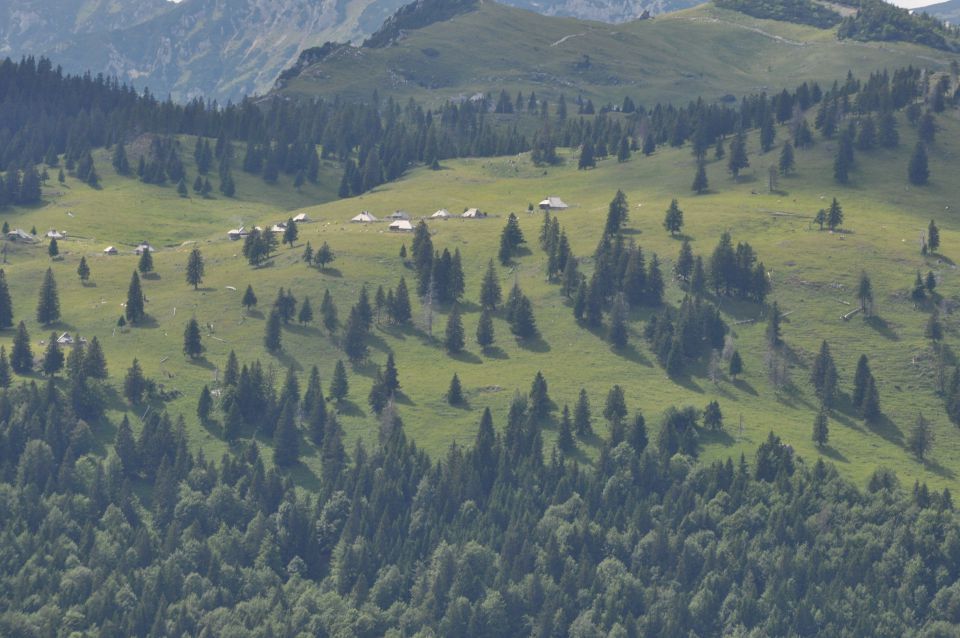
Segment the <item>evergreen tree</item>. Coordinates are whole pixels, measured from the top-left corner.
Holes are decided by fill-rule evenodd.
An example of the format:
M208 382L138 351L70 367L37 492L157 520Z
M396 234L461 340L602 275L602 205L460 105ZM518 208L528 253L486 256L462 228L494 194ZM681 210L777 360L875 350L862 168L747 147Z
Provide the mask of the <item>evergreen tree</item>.
M206 424L209 420L210 415L213 407L213 398L208 386L204 385L202 389L198 400L197 413L201 423Z
M849 181L850 164L849 155L840 148L835 156L833 167L833 172L835 181L840 184L847 184Z
M367 334L367 324L362 318L356 304L351 310L347 321L345 325L342 346L349 359L353 362L361 361L366 358L368 350L365 342L365 338Z
M126 176L130 174L131 168L129 161L127 157L123 143L117 143L115 146L112 161L112 165L118 175Z
M826 221L828 228L832 231L843 225L844 217L842 208L837 199L833 198L829 209L827 212L827 217Z
M735 380L743 371L743 364L742 359L738 351L735 350L731 356L728 371L731 377Z
M48 325L57 321L60 319L60 308L58 292L52 269L48 268L45 273L42 285L40 289L36 317L39 324Z
M460 353L465 345L464 330L458 304L454 303L449 314L446 327L444 345L448 352L452 354Z
M41 368L44 374L48 376L53 376L63 368L64 364L64 355L58 344L56 334L52 332L41 364Z
M867 355L861 355L858 361L853 382L853 389L851 397L852 404L859 409L862 407L868 384L872 376Z
M795 161L793 145L788 141L786 141L783 146L778 163L778 169L781 175L788 176L793 170L795 165Z
M510 321L510 325L512 333L521 339L532 339L538 337L538 332L536 323L533 312L532 304L526 296L521 293L512 311L512 318Z
M684 223L683 218L683 212L679 209L677 200L673 199L665 214L663 225L666 230L672 235L679 233Z
M282 349L281 328L281 319L279 313L275 307L271 311L266 323L265 328L264 344L268 351L272 352L276 352Z
M936 253L940 246L940 236L939 229L932 219L929 224L926 241L928 248L931 253Z
M588 139L582 144L578 162L578 169L583 170L596 167L595 151L593 143Z
M677 260L674 267L674 272L677 278L682 281L690 281L695 265L695 261L689 239L684 238Z
M282 243L288 244L291 249L299 236L297 224L292 218L289 218L286 223L283 234Z
M134 324L139 323L145 316L144 304L145 302L144 297L140 283L140 279L136 271L134 271L128 289L127 299L125 309L125 317L127 321Z
M626 348L629 337L627 325L627 307L621 293L614 303L610 316L610 325L608 334L608 338L612 346L618 350L622 350Z
M200 283L202 283L205 272L204 260L199 249L195 247L191 250L186 267L186 282L191 285L197 290Z
M491 312L485 308L481 312L477 327L476 338L477 343L484 349L488 348L493 345L495 338L493 321Z
M105 380L108 376L107 363L100 343L97 337L94 336L87 347L82 362L82 371L84 377L101 380Z
M861 408L861 412L866 422L875 422L881 414L879 395L875 380L871 375L868 379Z
M628 415L625 399L624 392L620 385L614 385L610 390L607 396L604 408L603 416L611 425L619 423Z
M23 321L20 321L14 339L11 352L10 363L14 372L22 375L30 373L33 368L33 356L30 344L29 334Z
M465 403L463 392L460 380L457 374L455 373L452 377L445 397L449 405L454 406L459 406Z
M717 431L721 430L723 426L723 416L718 402L715 400L707 404L703 411L703 424L705 428Z
M736 180L743 169L749 167L749 161L746 149L745 135L742 130L737 132L733 140L730 145L730 152L728 158L728 169Z
M295 465L299 459L299 434L295 421L295 407L289 400L282 408L273 439L274 448L273 459L275 464L280 467L285 468Z
M114 448L118 458L124 475L128 478L133 478L139 473L139 456L135 439L128 418L125 414L118 428L114 444Z
M336 307L333 301L328 289L325 289L320 309L322 319L324 326L331 335L339 325Z
M180 197L185 198L189 196L188 188L186 183L185 178L181 178L178 182L177 187L177 192Z
M0 329L5 329L13 326L13 308L8 285L4 270L0 268Z
M297 317L298 321L301 325L305 325L313 321L313 313L309 298L310 297L305 297L302 303Z
M907 448L915 455L918 460L922 462L931 449L934 441L934 435L931 423L924 418L922 413L918 413L917 418L911 428L907 438Z
M309 265L313 264L314 255L314 251L310 242L308 240L305 245L304 250L301 257L302 261Z
M922 186L927 184L929 180L929 171L927 154L923 142L918 142L909 161L908 168L908 178L910 183L917 186Z
M242 299L242 304L248 312L257 305L258 300L256 295L253 290L252 285L248 284Z
M837 371L827 342L823 340L821 345L820 350L812 366L810 379L817 396L825 407L830 407L837 391Z
M709 187L709 181L706 173L705 162L701 160L697 162L697 168L694 179L692 183L691 188L696 194L701 195L708 191Z
M199 325L195 318L191 318L185 328L184 335L183 352L192 359L199 357L203 350Z
M813 426L812 439L818 448L822 448L827 444L829 436L828 413L825 407L821 407L818 411L815 417Z
M501 287L495 269L492 258L488 263L487 269L481 283L480 298L480 303L482 307L486 309L495 310L497 306L501 301L502 297Z
M865 316L869 316L871 314L873 306L873 300L872 285L869 277L865 271L862 271L859 282L858 289L858 299L860 303L860 307Z
M55 258L60 255L58 243L55 237L51 239L48 245L48 257Z
M87 282L90 277L90 269L88 264L84 256L82 256L77 269L77 273L79 277L82 282Z
M911 297L915 303L920 303L924 301L926 297L926 287L919 271L917 271L913 288L911 293Z
M412 316L412 312L408 289L404 279L402 276L395 291L393 299L391 315L394 322L400 324L405 324L411 320Z
M588 395L585 389L581 388L579 393L577 402L574 409L574 428L578 437L583 438L592 434L592 425L591 410Z
M782 317L777 303L775 300L770 308L766 330L766 338L768 346L772 348L781 345L781 325Z
M142 251L138 264L138 271L142 274L153 272L154 268L152 254L152 250L146 249Z
M142 400L146 390L147 383L137 358L134 358L131 365L128 369L124 379L123 388L124 395L132 404L139 404Z
M347 372L342 360L338 360L335 366L331 381L329 393L332 398L337 401L341 401L348 395L349 387Z
M573 436L571 418L569 407L565 404L563 407L560 423L558 429L558 436L557 445L560 450L566 454L573 452L576 448L576 444Z
M656 141L652 134L648 133L644 138L642 149L643 155L648 156L652 155L656 149Z
M0 346L0 388L9 388L12 382L11 369L10 361L8 359L5 346Z
M610 203L608 209L608 213L605 225L605 235L612 236L619 234L628 221L629 207L626 197L622 190L618 190L614 198Z

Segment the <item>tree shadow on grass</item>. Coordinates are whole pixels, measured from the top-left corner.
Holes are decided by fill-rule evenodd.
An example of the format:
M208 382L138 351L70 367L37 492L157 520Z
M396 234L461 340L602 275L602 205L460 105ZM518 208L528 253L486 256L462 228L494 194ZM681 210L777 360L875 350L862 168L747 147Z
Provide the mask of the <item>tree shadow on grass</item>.
M744 379L740 378L735 380L732 382L734 387L743 392L752 396L758 396L757 390L748 382Z
M686 389L699 394L703 394L704 392L703 388L697 384L693 377L687 373L681 373L683 374L671 375L668 377L676 384Z
M343 276L341 271L336 268L329 267L322 269L317 269L320 274L335 278L342 278Z
M160 326L158 322L151 314L146 314L137 322L133 324L128 323L128 326L132 325L133 329L156 329Z
M273 353L273 355L284 368L293 368L293 370L299 372L303 369L299 363L291 354L284 350L280 350Z
M336 411L339 415L355 417L363 417L367 415L356 403L346 398L334 402Z
M648 367L653 367L652 362L639 351L632 343L628 343L624 348L618 348L611 346L610 350L616 355L621 357L629 361Z
M924 467L941 477L952 479L956 477L955 472L950 469L945 467L937 461L929 459L924 459Z
M732 445L736 442L735 438L728 432L724 429L719 430L699 429L701 443L706 444L718 444L728 447Z
M263 312L259 310L253 309L246 311L246 316L254 319L258 319L263 320L265 316Z
M94 288L98 287L96 282L88 281L82 281L81 284L84 288Z
M880 436L886 440L900 446L904 445L903 433L900 429L887 415L883 414L876 420L865 424L870 431Z
M286 330L291 333L306 336L317 336L320 332L320 328L316 326L290 323L285 326Z
M140 275L142 279L147 280L155 281L156 280L160 280L161 278L160 274L156 272L149 272L147 273L143 273Z
M393 351L392 350L384 339L378 335L370 333L367 337L367 343L376 349L385 353L389 353Z
M528 339L517 339L518 346L523 349L531 352L544 353L551 351L551 346L540 336Z
M453 359L463 363L474 364L482 364L483 360L473 353L465 350L457 353L448 353L448 356Z
M894 331L888 322L879 316L874 315L869 317L864 317L864 323L870 327L883 337L893 341L898 341L900 338L898 334Z
M488 346L490 347L482 348L482 352L485 357L492 359L504 360L509 359L509 355L501 348L497 346Z
M401 405L411 406L416 404L405 393L400 390L396 390L393 395L394 402Z
M849 461L847 457L834 447L830 445L826 445L818 449L818 450L821 455L836 462L848 463Z
M370 378L374 378L379 368L379 366L369 358L362 361L351 362L351 366L354 372L362 376Z
M187 357L187 361L192 365L198 367L208 370L212 370L216 369L216 365L210 361L204 356L193 358Z
M320 478L306 465L302 461L288 469L288 473L294 480L295 484L313 492L319 491L321 486Z

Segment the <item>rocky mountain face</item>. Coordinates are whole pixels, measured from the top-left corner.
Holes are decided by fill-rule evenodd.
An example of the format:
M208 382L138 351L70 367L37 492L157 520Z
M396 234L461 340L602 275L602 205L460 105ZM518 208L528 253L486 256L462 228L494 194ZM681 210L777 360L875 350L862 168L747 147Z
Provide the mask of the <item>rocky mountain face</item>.
M113 75L140 88L147 87L156 95L181 101L200 96L225 102L269 90L281 71L295 64L301 51L331 41L360 41L374 33L404 4L406 0L184 0L178 3L155 0L0 0L0 56L47 55L69 72L89 71ZM547 15L560 15L613 22L638 18L646 12L657 13L691 6L696 0L507 0L508 4Z

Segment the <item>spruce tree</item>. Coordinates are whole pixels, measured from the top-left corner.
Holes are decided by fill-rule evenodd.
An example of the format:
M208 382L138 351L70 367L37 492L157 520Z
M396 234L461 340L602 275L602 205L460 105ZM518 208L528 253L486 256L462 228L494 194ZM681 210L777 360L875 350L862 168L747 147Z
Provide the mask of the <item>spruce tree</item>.
M917 271L913 288L911 292L911 298L916 303L920 303L924 301L926 297L926 287L919 271Z
M144 303L144 297L141 286L139 275L134 270L128 289L127 299L125 309L125 319L131 323L138 324L145 316Z
M922 186L928 183L930 175L927 154L923 142L918 142L909 161L908 168L908 178L910 183L917 186Z
M146 388L146 378L145 378L137 358L134 358L131 365L128 369L124 379L123 388L124 395L132 404L138 404L142 401Z
M557 445L560 450L566 454L573 452L576 448L576 444L573 436L571 418L569 407L565 404L562 411L560 423L558 429L558 436Z
M684 223L683 218L683 212L679 209L677 200L673 198L665 214L663 225L666 230L672 235L679 233Z
M813 425L812 439L818 448L823 448L827 443L829 435L828 417L828 413L825 407L821 407L816 414Z
M339 324L338 320L336 307L330 294L328 289L325 289L320 308L323 325L331 334L335 331Z
M872 376L867 356L862 353L858 361L853 381L853 389L851 397L851 401L854 407L861 409L866 394L867 386Z
M620 423L627 415L627 407L625 401L624 391L620 385L614 385L608 393L604 408L603 417L612 425L616 423Z
M40 289L36 317L39 324L48 325L60 319L60 306L57 288L52 269L48 268L45 273L42 285Z
M512 313L512 318L510 322L511 331L520 339L532 339L538 337L538 331L533 312L532 304L526 296L521 293Z
M365 340L367 333L367 329L366 324L362 317L357 304L352 308L344 329L342 344L343 349L352 363L360 361L366 358L368 350Z
M13 326L13 308L8 285L4 270L0 268L0 329L5 329Z
M59 248L58 243L55 237L50 240L48 247L48 256L52 258L59 256Z
M253 290L252 285L248 284L242 299L242 304L248 312L257 305L258 300L256 295Z
M106 379L108 375L107 364L101 345L97 337L93 336L84 353L82 366L84 376L90 378L102 380Z
M940 232L934 220L931 220L928 226L927 236L926 241L928 248L931 253L936 253L940 246Z
M585 388L581 388L578 397L574 410L574 428L578 437L583 438L592 434L592 421L590 404L587 392Z
M610 325L608 333L608 338L614 349L623 350L627 346L629 337L627 325L627 307L621 293L614 303L610 316Z
M772 348L781 345L781 324L782 318L778 304L775 300L770 308L766 330L766 338L768 346Z
M458 304L454 303L449 314L446 326L444 343L448 353L455 354L462 352L465 343L464 330Z
M879 394L875 380L872 375L868 378L861 408L861 413L866 422L875 422L881 414Z
M731 356L728 371L731 377L735 380L743 371L743 366L742 359L738 351L735 350Z
M334 253L326 241L321 246L314 254L314 262L320 267L321 271L325 269L326 265L332 263L335 259L335 255Z
M709 181L706 173L705 162L701 160L697 162L697 168L694 179L692 183L691 188L696 194L701 195L708 191L709 187Z
M289 218L286 223L282 238L282 242L288 245L291 249L298 238L299 234L298 228L296 222L291 218Z
M389 394L393 394L402 387L399 382L398 371L396 365L394 356L391 351L388 355L383 372L383 384Z
M243 427L243 416L240 407L240 402L234 399L230 405L225 416L223 424L223 437L228 441L234 441L239 437Z
M90 269L85 257L86 256L82 256L77 269L77 273L79 277L82 282L87 282L90 277Z
M827 213L826 221L828 228L832 231L843 225L844 217L843 211L841 206L836 198L833 198L829 209Z
M313 313L309 297L305 297L298 313L298 321L301 325L305 325L313 321Z
M481 312L477 327L476 338L478 345L485 349L493 345L495 339L494 328L491 311L485 308Z
M449 405L454 406L464 405L464 397L461 383L457 374L455 373L452 377L445 397Z
M114 448L118 458L124 475L128 478L133 478L139 473L139 455L135 439L128 418L125 414L118 428L114 444Z
M332 377L329 393L334 400L339 401L343 400L348 394L349 390L349 386L347 374L345 366L342 360L337 360Z
M51 332L48 343L41 365L42 372L48 376L53 376L63 368L64 364L64 355L58 344L56 334Z
M138 264L138 271L142 274L153 272L154 268L152 255L152 251L148 249L144 249L141 254Z
M33 356L30 344L30 339L24 322L20 321L17 328L12 347L10 361L11 366L14 372L22 375L30 373L33 368Z
M531 419L539 421L547 418L551 410L552 403L548 393L548 385L541 371L538 370L531 385L531 389L529 394L528 413Z
M203 350L201 339L201 334L198 322L195 318L191 318L185 328L184 335L183 352L192 359L199 357Z
M186 267L186 272L185 277L188 284L193 286L196 291L200 283L202 283L205 269L203 257L199 249L195 247L191 250Z
M871 315L873 304L873 297L871 280L865 271L862 270L858 286L858 299L860 303L860 307L865 316Z
M793 172L795 161L793 145L788 141L784 143L780 156L778 164L778 169L781 175L786 176Z
M202 389L198 400L197 413L200 422L204 424L208 422L213 406L213 398L209 389L208 385L204 385Z
M492 258L488 262L488 266L481 283L480 298L480 303L483 308L495 310L502 300L502 293L501 288L494 265Z
M273 442L274 446L273 459L276 465L283 468L291 467L299 461L299 434L295 421L295 407L289 400L281 410L280 417L275 430Z
M819 352L812 366L810 379L817 396L825 407L830 407L837 391L837 371L827 342L823 340Z
M282 349L281 324L281 319L278 311L275 307L271 311L265 326L264 344L268 351L272 352L276 352Z
M9 359L8 359L5 346L0 346L0 388L6 388L10 387L12 381L11 372L11 367Z
M931 423L925 419L922 413L918 413L917 418L911 428L907 438L907 447L916 457L920 462L924 461L931 448L934 441L934 436Z

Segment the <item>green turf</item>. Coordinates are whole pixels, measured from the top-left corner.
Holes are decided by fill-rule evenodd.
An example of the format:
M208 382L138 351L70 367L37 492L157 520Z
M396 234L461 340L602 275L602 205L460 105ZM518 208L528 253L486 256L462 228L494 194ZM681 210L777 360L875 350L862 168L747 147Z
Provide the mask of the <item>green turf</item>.
M266 267L251 269L224 232L241 222L267 224L287 218L292 207L328 196L315 190L299 195L237 172L239 199L180 200L171 187L146 186L105 169L103 190L94 191L72 179L46 190L44 207L3 213L12 226L58 227L83 238L61 242L64 259L50 263L45 246L10 248L6 267L18 318L26 318L37 353L48 333L32 320L43 269L51 264L59 282L64 328L102 339L115 387L135 355L152 378L184 393L167 408L186 417L192 442L217 458L226 447L215 428L201 428L194 414L199 388L214 381L231 348L246 362L258 358L275 369L278 385L290 364L303 374L317 363L326 388L340 351L336 341L317 327L285 329L283 354L271 357L262 347L264 316L279 286L291 287L298 300L309 295L316 309L325 288L331 289L343 320L362 286L394 286L403 274L413 287L413 275L397 254L410 237L386 232L386 224L358 225L346 221L363 208L381 216L399 208L421 217L443 206L455 212L474 205L494 213L493 219L431 221L435 247L462 250L467 284L464 320L469 352L454 358L442 350L443 312L435 318L432 341L424 331L420 303L414 302L416 326L405 330L377 327L371 340L371 365L350 368L351 393L341 418L349 439L375 440L377 425L365 402L375 367L394 351L403 388L398 407L408 433L431 454L441 454L451 442L470 442L481 410L489 405L500 428L513 390L527 391L537 370L544 371L554 402L573 404L581 386L590 393L599 434L607 432L599 416L607 390L616 382L625 388L630 410L642 409L654 435L659 414L669 405L703 405L717 398L726 418L726 432L703 441L706 459L751 452L772 428L809 460L818 455L809 438L815 407L806 368L823 338L830 342L847 393L858 355L869 354L887 419L874 428L847 414L831 419L830 447L824 452L845 474L861 482L880 464L893 468L906 480L921 478L938 487L958 485L960 438L934 392L932 351L922 334L928 313L915 310L907 295L917 269L936 271L942 280L937 292L953 303L960 292L950 257L956 253L960 228L952 208L960 189L952 177L960 167L947 142L960 134L954 113L940 118L939 142L931 150L932 183L923 189L906 186L906 162L916 134L901 122L901 150L859 154L850 187L835 186L831 173L833 143L821 141L811 150L798 152L796 175L780 180L780 192L768 195L763 175L779 153L751 154L751 169L735 184L720 163L709 163L710 194L694 198L689 190L695 167L688 148L665 150L621 164L609 158L590 171L577 171L575 159L555 168L534 168L526 157L445 161L442 171L414 170L405 178L359 197L302 208L316 222L301 226L301 240L294 249L282 248ZM735 324L733 331L747 368L741 382L713 385L701 372L675 383L665 375L639 337L644 311L631 326L633 350L626 356L612 352L603 339L577 326L557 287L544 281L544 255L535 245L541 216L526 213L527 205L551 194L563 197L572 207L559 215L577 255L590 255L600 235L608 203L618 187L628 193L632 237L648 252L659 253L668 272L680 246L660 226L669 199L678 195L695 252L708 256L723 229L752 244L771 273L774 298L788 314L783 336L797 357L792 373L795 389L777 394L765 378L763 325ZM516 211L531 249L515 269L498 269L505 292L516 278L533 301L544 341L532 347L515 343L502 319L496 319L497 350L486 356L471 342L479 314L475 304L485 263L495 253L505 215ZM120 334L113 331L136 260L130 245L141 238L163 247L154 255L158 278L143 281L151 324ZM918 409L935 422L937 438L931 463L916 463L902 443ZM861 268L872 274L880 322L844 321ZM817 231L809 219L835 195L844 206L847 222L843 235ZM192 315L204 326L205 359L192 363L181 354L183 328ZM184 268L191 241L197 241L208 264L203 289L195 292L184 282ZM299 261L304 241L317 245L327 240L338 256L325 274ZM919 256L918 237L932 216L941 227L944 259ZM443 396L453 372L459 373L469 400L469 409L446 406ZM759 316L759 306L725 301L722 307L730 324ZM315 450L305 445L304 464L295 474L308 487L319 467ZM249 282L260 296L260 311L247 316L239 299ZM80 256L86 254L93 273L91 283L83 287L74 273ZM109 414L114 423L122 411L136 411L115 396ZM105 244L121 245L126 254L108 258L100 253ZM946 315L948 346L956 342L956 320ZM582 459L596 455L596 440L580 443ZM94 428L104 443L112 438L112 427L101 423ZM683 293L671 283L668 300L676 305ZM556 428L548 428L545 439L551 446Z
M948 55L922 47L893 43L866 43L837 40L835 28L826 30L751 17L707 4L648 20L616 25L546 16L486 1L478 10L410 32L395 45L379 49L353 49L341 51L312 66L284 85L281 94L369 99L376 88L382 97L414 98L422 102L437 103L482 92L536 93L554 102L562 92L569 102L579 94L601 104L611 101L618 105L625 95L650 106L656 103L679 103L700 97L712 101L724 96L792 88L806 80L833 81L851 70L860 78L877 69L907 66L942 67L949 63Z

